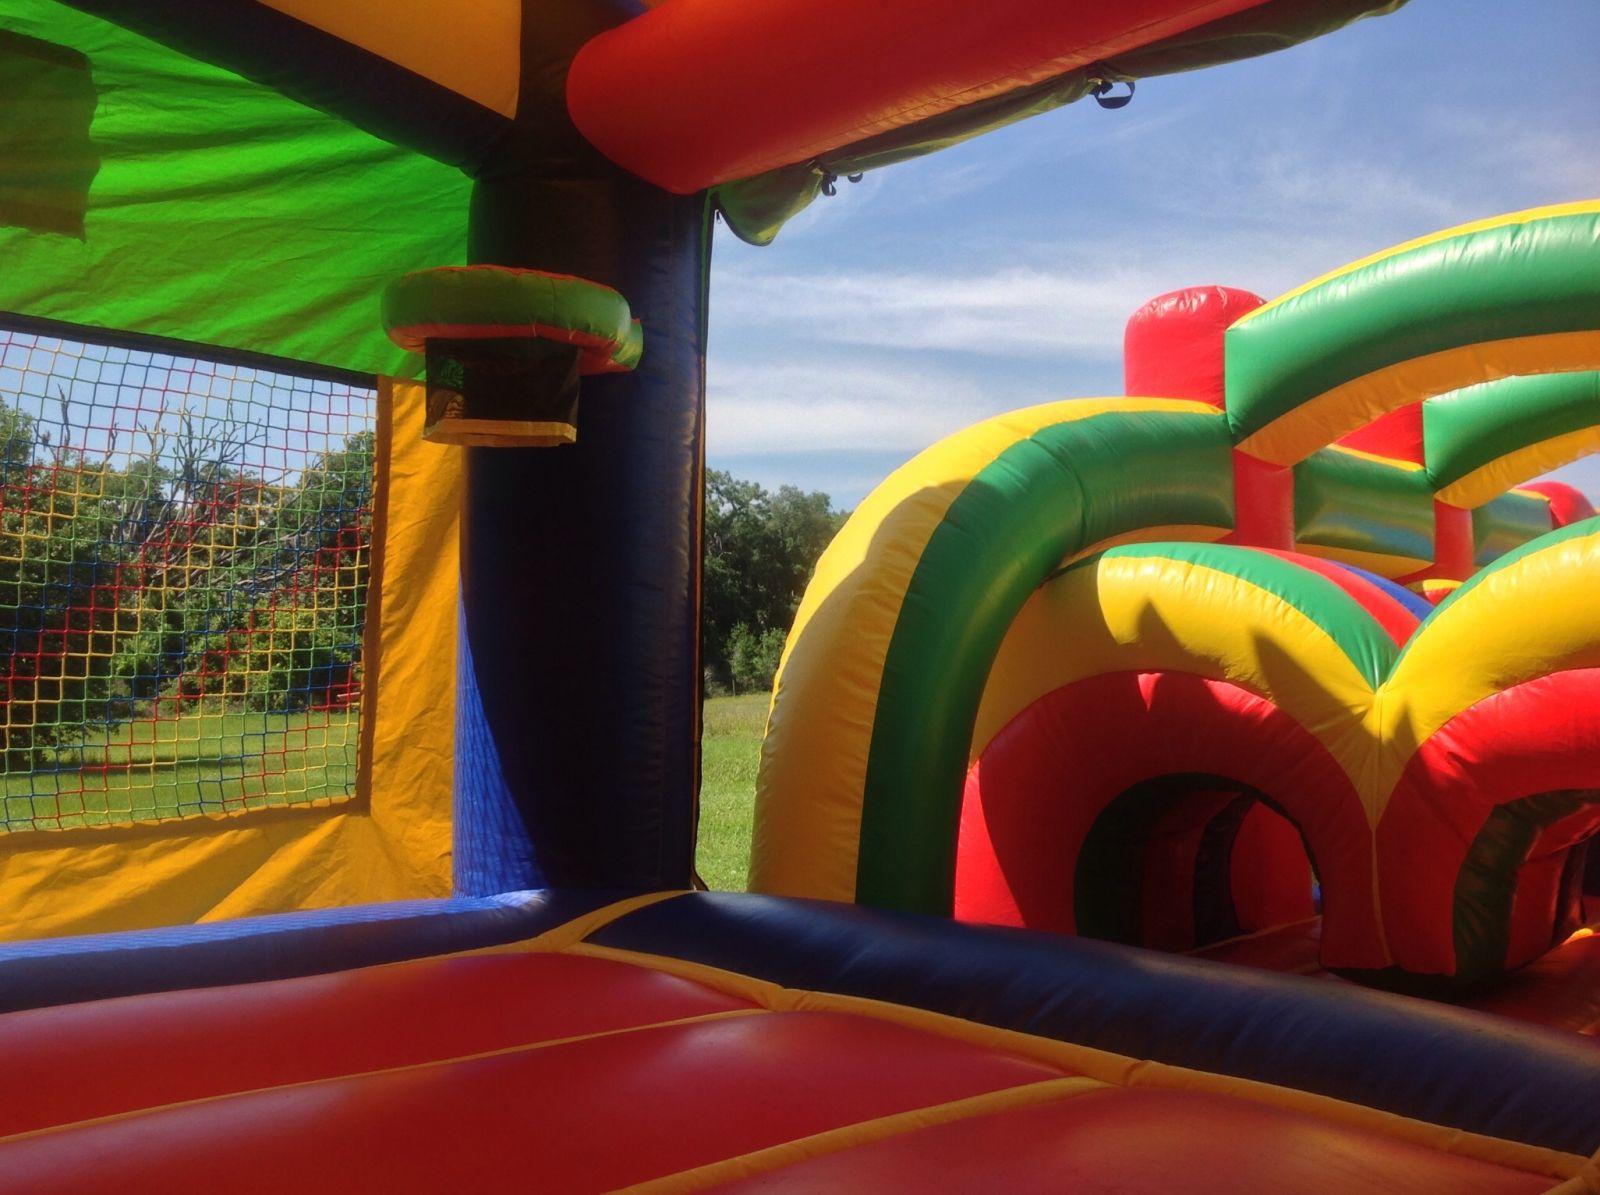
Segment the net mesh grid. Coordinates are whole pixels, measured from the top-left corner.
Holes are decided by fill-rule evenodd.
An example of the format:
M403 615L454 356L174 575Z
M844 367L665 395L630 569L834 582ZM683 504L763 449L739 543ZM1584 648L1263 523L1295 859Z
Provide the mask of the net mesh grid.
M360 733L360 656L369 564L375 395L370 389L216 362L61 339L0 327L0 726L0 833L151 821L338 799L354 788Z

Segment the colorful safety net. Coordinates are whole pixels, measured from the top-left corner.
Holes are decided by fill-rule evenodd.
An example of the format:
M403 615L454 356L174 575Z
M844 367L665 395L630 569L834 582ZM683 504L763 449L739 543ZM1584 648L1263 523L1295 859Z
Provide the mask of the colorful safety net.
M360 727L361 650L371 538L375 394L347 383L281 375L247 367L0 329L0 787L0 832L47 830L220 813L340 797L354 786Z

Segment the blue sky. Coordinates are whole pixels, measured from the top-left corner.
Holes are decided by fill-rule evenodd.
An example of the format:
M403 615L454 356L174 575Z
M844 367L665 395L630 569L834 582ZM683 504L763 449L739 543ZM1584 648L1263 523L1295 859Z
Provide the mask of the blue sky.
M752 248L719 230L713 259L709 394L710 463L768 484L824 489L850 507L888 472L927 444L987 415L1051 399L1121 393L1122 324L1144 299L1181 286L1219 282L1273 295L1374 250L1450 225L1519 208L1600 195L1600 5L1593 0L1414 0L1399 12L1265 58L1141 83L1131 106L1115 112L1082 103L912 163L877 171L804 212L769 248ZM1557 474L1600 496L1600 458Z

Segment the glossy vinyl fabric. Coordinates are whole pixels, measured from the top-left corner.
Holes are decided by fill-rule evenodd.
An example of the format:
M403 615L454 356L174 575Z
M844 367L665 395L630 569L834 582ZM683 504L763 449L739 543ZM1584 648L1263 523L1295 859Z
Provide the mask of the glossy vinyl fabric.
M1077 854L1102 812L1130 787L1167 777L1192 776L1245 787L1278 803L1306 838L1306 849L1340 896L1330 909L1330 936L1354 957L1377 957L1367 824L1351 777L1363 769L1352 742L1335 731L1392 662L1417 620L1375 585L1326 562L1220 545L1132 545L1115 549L1043 586L1020 614L992 669L976 729L963 809L957 869L957 916L1009 924L1071 929Z
M1582 1154L1600 1149L1600 1125L1591 1112L1600 1092L1600 1052L1573 1048L1575 1038L1490 1016L1355 986L1172 955L1089 939L979 926L859 906L728 893L695 893L632 911L591 935L593 945L665 956L748 975L786 987L899 1004L1117 1055L1325 1095L1435 1125Z
M115 933L92 934L0 944L0 1013L182 988L198 988L314 975L502 944L537 935L610 904L626 894L602 890L545 890L503 893L492 897L368 904Z
M1220 408L1225 405L1223 345L1226 328L1265 301L1260 296L1238 288L1213 286L1188 288L1164 294L1148 301L1129 318L1124 335L1124 391L1130 395L1192 399Z
M1471 385L1513 375L1600 369L1600 290L1594 265L1600 258L1600 203L1592 200L1504 215L1432 234L1343 267L1244 315L1226 333L1227 403L1236 441L1245 451L1280 464L1293 463L1389 411Z
M1483 1011L1528 1025L1550 1027L1573 1035L1572 1047L1600 1048L1600 936L1585 928L1533 962L1504 977L1492 987L1460 1000L1461 1007ZM1318 963L1321 919L1313 918L1191 952L1197 958L1340 981Z
M1472 552L1473 568L1489 565L1501 557L1562 524L1556 521L1550 500L1544 494L1519 488L1503 494L1467 512L1472 534Z
M602 159L572 128L561 89L567 60L600 26L623 17L620 5L529 0L523 20L537 35L521 82L515 159L474 184L468 246L470 261L576 276L616 290L642 327L646 351L635 370L584 379L575 444L561 449L464 449L456 699L453 867L456 891L479 896L527 886L652 888L686 885L692 875L701 683L699 614L704 437L704 367L710 211L704 196L671 196Z
M1222 410L1226 405L1224 342L1226 329L1265 301L1252 292L1226 286L1200 286L1170 292L1151 299L1130 316L1124 332L1124 388L1129 395L1159 395L1203 402ZM1292 470L1265 462L1236 449L1231 456L1231 469L1235 511L1233 532L1225 541L1270 548L1291 549L1295 546L1294 481Z
M1141 766L1159 757L1176 773L1242 780L1275 804L1324 795L1293 816L1324 879L1329 907L1324 962L1384 984L1419 975L1470 985L1533 958L1570 928L1571 891L1563 872L1595 823L1561 802L1594 807L1593 702L1558 699L1546 676L1593 666L1596 638L1591 599L1599 527L1580 523L1524 544L1460 589L1420 626L1385 581L1235 546L1200 543L1123 544L1067 563L1029 594L1040 565L1072 544L1059 522L1074 507L1058 473L1065 463L1108 510L1094 521L1138 517L1116 502L1115 442L1205 429L1205 419L1131 399L1123 409L1083 403L1077 422L1037 428L1012 415L971 430L928 452L865 504L822 563L785 652L762 766L752 878L758 890L825 896L1071 931L1070 899L1061 892L1020 905L1010 880L1037 867L1071 892L1071 869L1059 866L1082 842L1039 832L1050 801L1087 775L1123 776L1122 788L1160 778ZM1041 718L1033 730L1055 725L1056 746L1016 747L1018 780L989 793L1021 855L963 872L958 836L979 844L981 823L962 822L946 786L957 759L970 766L965 803L971 807L991 741L1032 703L1087 678L1151 674L1158 689L1173 689L1163 672L1193 673L1265 699L1320 746L1285 751L1282 778L1261 780L1262 732L1247 717L1211 735L1204 764L1167 760L1150 742L1184 743L1183 735L1154 733L1153 711L1183 708L1173 726L1229 706L1212 698L1135 702L1123 721L1097 718L1092 702L1071 718ZM1514 781L1534 742L1519 729L1475 734L1464 757L1448 732L1427 752L1420 748L1468 708L1522 685L1517 724L1538 728L1572 776L1547 791ZM1344 453L1357 465L1417 478L1418 520L1441 520L1421 468ZM1483 836L1471 853L1431 853L1421 845L1436 832ZM955 895L964 875L1005 876L1006 883ZM1376 852L1395 876L1392 900L1369 871ZM1329 786L1288 780L1310 766L1327 766ZM921 478L959 476L938 504ZM1444 896L1414 901L1408 894L1422 876ZM998 758L986 761L992 781L1009 773ZM985 689L972 712L970 687L980 676ZM1095 790L1085 809L1122 790ZM1475 766L1504 781L1475 783ZM1400 780L1409 766L1430 781ZM1528 897L1507 903L1518 881ZM1343 826L1329 842L1321 824ZM801 732L814 750L797 754Z
M1561 482L1540 481L1524 484L1521 489L1541 494L1550 501L1553 525L1560 527L1592 517L1597 513L1590 499L1576 488Z
M1500 690L1454 715L1423 742L1402 773L1377 829L1380 887L1385 897L1387 936L1394 959L1417 972L1450 972L1483 979L1544 954L1575 928L1571 894L1563 882L1569 851L1600 830L1600 667L1558 671ZM1447 938L1437 930L1447 922L1453 930Z
M897 0L863 6L850 0L772 0L756 7L719 0L673 0L586 44L575 60L566 87L573 118L586 137L615 162L679 194L790 165L958 107L1013 91L1261 4L1264 0L1130 0L1114 6L1040 5L1031 0L1005 0L978 9L959 0Z
M1341 446L1361 452L1394 460L1420 464L1426 460L1423 403L1419 402L1393 410L1341 438L1338 442Z
M1375 910L1361 895L1373 887L1367 837L1354 792L1317 740L1272 705L1237 686L1179 673L1119 673L1077 682L1032 704L989 743L968 776L957 862L955 915L962 920L1074 933L1094 930L1079 923L1083 910L1103 905L1121 884L1149 884L1162 869L1135 854L1122 874L1103 874L1104 845L1090 840L1123 795L1143 806L1145 818L1193 804L1216 786L1271 793L1302 835L1330 893L1329 936L1347 957L1377 960ZM1309 900L1310 876L1303 871L1285 876ZM1131 791L1158 778L1176 787L1165 793ZM1170 893L1171 905L1200 903L1193 890ZM1204 840L1194 840L1184 864L1192 873ZM1134 842L1153 841L1155 826L1134 830Z
M1334 582L1359 604L1385 630L1398 646L1403 647L1420 623L1431 611L1431 606L1426 600L1396 582L1353 566L1302 554L1279 553L1274 554L1294 559L1298 566Z
M1503 378L1491 352L1481 364L1490 380L1437 394L1420 386L1421 396L1344 431L1310 409L1328 403L1318 394L1280 420L1286 429L1298 426L1322 448L1300 461L1293 481L1273 482L1282 468L1253 454L1260 446L1235 453L1236 529L1230 542L1267 547L1293 547L1409 580L1433 576L1466 577L1474 569L1469 514L1527 479L1595 451L1600 439L1595 370L1574 369L1557 358L1528 361L1524 374ZM1257 400L1249 366L1272 327L1325 285L1336 280L1346 288L1327 300L1307 326L1320 335L1385 293L1380 264L1473 234L1500 231L1504 261L1475 260L1470 268L1475 285L1492 285L1497 267L1510 279L1516 270L1515 254L1505 250L1503 230L1527 225L1542 237L1541 220L1580 216L1591 206L1580 204L1506 216L1438 234L1356 263L1268 304L1248 292L1217 286L1187 288L1153 298L1130 317L1123 341L1127 393L1198 399L1229 410L1237 425ZM1505 527L1480 547L1482 564L1548 528ZM1339 409L1339 419L1363 418L1349 397ZM1229 335L1234 339L1234 388L1227 381ZM1362 384L1375 391L1386 384L1381 370ZM1292 504L1298 535L1284 531ZM1445 273L1466 268L1449 263L1431 266ZM1390 329L1374 325L1370 335L1380 341ZM1298 347L1284 342L1277 347L1291 358ZM1545 268L1562 269L1557 253Z
M1542 797L1521 781L1554 769L1525 770L1534 740L1509 723L1466 740L1445 726L1476 704L1526 685L1515 723L1551 744L1539 757L1563 760L1560 784L1585 809L1595 804L1579 777L1593 773L1592 701L1559 699L1548 676L1586 667L1593 650L1592 606L1578 594L1591 584L1598 530L1591 522L1552 533L1505 558L1418 625L1419 610L1387 584L1324 561L1213 544L1123 545L1066 568L1024 601L997 648L970 732L964 815L958 823L930 798L900 811L902 831L956 838L953 907L963 918L1074 931L1074 859L1105 805L1134 784L1186 773L1246 785L1291 816L1322 876L1329 910L1324 962L1384 981L1390 971L1477 980L1530 959L1562 933L1568 919L1560 878L1563 861L1595 828L1576 812L1543 830L1546 814L1516 803ZM1479 855L1424 847L1433 836L1483 832ZM815 798L806 815L842 840L849 831L838 810ZM1497 878L1487 893L1456 889L1482 865ZM1463 757L1498 779L1486 788L1451 760ZM1392 899L1371 869L1375 851L1392 871ZM780 843L793 865L808 863L803 839ZM862 861L896 843L873 844L863 835ZM1505 895L1520 878L1526 897L1511 908ZM1409 895L1425 879L1433 888L1427 901ZM1516 845L1537 821L1542 838Z
M1481 384L1429 399L1424 405L1424 424L1429 478L1445 500L1471 508L1515 485L1600 448L1600 372L1590 370L1519 376Z
M1538 539L1456 592L1422 624L1387 591L1322 563L1303 568L1294 557L1220 545L1144 545L1115 548L1045 585L1019 616L991 671L973 742L957 855L955 910L964 919L1078 932L1084 908L1098 908L1106 884L1137 884L1137 860L1122 874L1105 873L1097 839L1137 785L1166 784L1140 799L1152 819L1181 797L1171 786L1186 777L1194 795L1235 784L1271 803L1297 826L1321 879L1326 914L1322 961L1380 983L1393 971L1476 984L1541 955L1574 928L1573 854L1600 828L1600 728L1593 604L1578 594L1592 586L1600 525L1589 521Z
M973 1192L1049 1190L1081 1192L1182 1191L1189 1195L1236 1195L1240 1192L1379 1190L1397 1195L1508 1195L1548 1190L1548 1180L1461 1158L1442 1159L1429 1151L1328 1128L1292 1112L1173 1091L1124 1090L1092 1092L1066 1104L1036 1107L953 1123L800 1164L720 1188L732 1192L809 1192L851 1189L884 1192ZM990 1159L981 1173L966 1168L971 1158Z
M215 1096L483 1053L535 1042L603 1033L637 1025L748 1008L748 1003L658 973L642 972L599 960L548 954L513 953L455 957L336 972L327 975L65 1005L0 1017L0 1052L8 1078L0 1092L0 1138L48 1126Z
M1354 570L1378 587L1465 578L1490 554L1521 546L1545 529L1537 519L1499 520L1491 542L1474 546L1473 510L1438 499L1427 457L1424 399L1515 368L1551 376L1487 385L1494 422L1507 427L1494 468L1513 469L1520 436L1550 442L1512 410L1525 389L1584 389L1588 376L1560 374L1600 343L1588 261L1600 205L1584 202L1503 215L1422 238L1349 265L1267 304L1231 287L1197 287L1154 298L1130 319L1125 341L1128 388L1166 398L1084 400L1011 413L948 438L891 476L859 509L822 561L800 609L779 669L760 771L751 876L754 890L942 912L948 909L957 777L997 728L975 692L1027 620L1039 586L1099 550L1145 541L1189 540L1301 551ZM1232 447L1225 460L1199 443L1212 432L1177 402L1223 407ZM1375 729L1355 730L1342 715L1326 721L1351 767ZM1369 824L1379 816L1399 763L1381 764L1364 798ZM1454 648L1468 655L1497 634L1480 622ZM1063 653L1080 653L1085 628L1062 624ZM1512 334L1522 357L1501 359L1484 347ZM1416 297L1418 291L1451 297L1450 319ZM1415 611L1382 623L1396 643ZM1225 514L1213 487L1194 484L1210 468L1224 491ZM1531 494L1498 499L1538 516ZM1307 692L1325 685L1312 671L1301 678ZM1439 369L1439 379L1404 372L1413 366ZM1369 692L1383 683L1382 669L1366 676ZM1151 643L1176 637L1152 626ZM1398 756L1415 748L1405 731Z
M778 674L758 781L751 884L759 890L947 911L953 842L942 822L923 823L911 810L924 799L937 800L953 828L975 710L993 652L1030 592L1066 558L1153 526L1181 525L1198 538L1217 538L1232 526L1226 419L1204 403L1157 399L1108 398L1046 404L989 420L941 441L904 466L859 506L821 559L796 617Z
M0 1166L29 1191L165 1191L178 1182L207 1191L339 1191L357 1174L364 1189L397 1191L506 1190L605 1191L874 1117L1060 1077L1060 1071L878 1022L828 1013L792 1013L662 1025L419 1068L342 1078L323 1084L245 1094L0 1144ZM792 1083L801 1088L800 1098L773 1098Z
M1540 1191L1577 1168L1577 1156L1477 1138L1464 1141L1347 1105L1137 1065L1111 1056L874 1005L790 992L728 974L585 945L549 950L533 945L497 953L430 959L324 976L64 1006L0 1018L0 1055L9 1081L0 1101L0 1172L8 1189L36 1192L435 1192L440 1190L586 1192L660 1181L664 1190L697 1190L741 1180L860 1189L938 1169L951 1189L977 1189L1004 1176L1036 1189L1071 1174L1084 1189L1159 1190L1198 1156L1216 1189L1296 1189L1320 1171L1317 1189L1342 1193L1405 1190Z
M1600 1048L1600 934L1584 931L1525 967L1473 1001L1473 1006L1490 1012L1579 1034Z
M1390 578L1408 576L1424 569L1436 558L1434 493L1422 468L1338 448L1327 448L1313 454L1295 466L1296 545L1302 551L1360 562Z

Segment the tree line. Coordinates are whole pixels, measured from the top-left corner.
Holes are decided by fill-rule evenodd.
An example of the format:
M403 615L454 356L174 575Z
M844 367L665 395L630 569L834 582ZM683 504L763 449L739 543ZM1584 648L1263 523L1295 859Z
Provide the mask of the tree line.
M8 769L39 767L56 747L76 742L90 724L134 716L167 699L177 706L208 697L251 709L285 712L338 698L356 665L367 581L364 517L372 493L373 437L369 431L352 436L339 448L308 459L292 485L271 484L243 464L261 429L231 416L205 417L183 409L163 428L139 428L140 449L119 454L114 443L98 452L71 443L65 398L55 433L23 410L0 403L0 753Z
M705 518L705 565L703 595L703 651L708 691L765 692L771 687L784 642L818 558L848 515L834 508L829 494L785 485L774 491L714 469L707 475Z
M179 411L165 429L140 429L141 447L131 453L70 443L65 399L56 442L38 418L0 400L0 758L10 770L40 766L55 748L80 741L87 727L206 699L267 712L288 712L337 699L357 663L368 581L364 518L373 494L373 435L365 431L306 463L291 485L271 484L244 464L260 430L242 421ZM715 469L708 473L705 516L704 655L708 692L755 692L769 689L789 627L818 557L845 519L826 494L785 486L774 491Z

